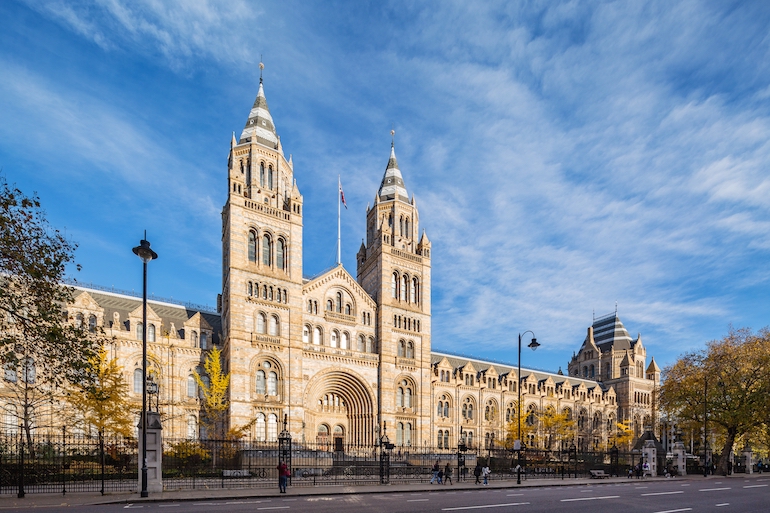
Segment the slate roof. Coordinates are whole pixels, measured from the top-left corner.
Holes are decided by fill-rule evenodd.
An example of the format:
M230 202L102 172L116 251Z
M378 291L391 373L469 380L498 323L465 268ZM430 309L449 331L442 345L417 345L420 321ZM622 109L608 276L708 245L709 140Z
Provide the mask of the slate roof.
M632 340L627 330L616 313L597 319L593 322L593 332L595 344L603 352L608 351L613 348L616 350L623 350L632 349L636 343L636 340Z
M86 291L104 310L104 317L105 327L112 327L113 313L118 312L120 316L121 330L126 330L129 314L142 306L142 300L138 298L112 293L94 290L82 287L74 287L73 297L76 298ZM170 330L170 324L173 322L180 338L184 338L184 323L198 312L179 305L148 300L148 309L152 309L162 320L162 331ZM219 315L206 312L200 312L202 316L213 329L212 343L220 344L221 320Z
M511 364L507 365L478 359L471 358L433 351L431 354L431 361L432 365L439 363L443 358L447 359L454 369L461 367L469 362L480 372L492 367L496 369L499 375L504 375L511 372L515 375L517 371L517 366ZM596 381L572 376L568 376L554 372L550 372L539 370L535 370L522 367L521 372L522 377L527 377L533 375L539 382L547 380L550 377L554 383L558 385L567 382L571 386L576 386L582 383L589 389L595 387L599 387L603 392L609 389L601 383Z
M258 93L239 140L239 144L244 143L251 139L270 148L274 149L278 148L278 138L273 120L269 110L262 82L261 78Z
M405 186L395 155L394 144L392 144L390 157L378 193L379 199L382 201L397 199L409 203L408 193Z

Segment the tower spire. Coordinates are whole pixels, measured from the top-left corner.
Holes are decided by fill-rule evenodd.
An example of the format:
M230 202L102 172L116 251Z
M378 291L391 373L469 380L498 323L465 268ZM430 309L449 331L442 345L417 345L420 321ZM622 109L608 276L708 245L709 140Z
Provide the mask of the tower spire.
M263 82L263 76L264 65L262 61L262 53L260 56L259 68L260 70L260 86Z

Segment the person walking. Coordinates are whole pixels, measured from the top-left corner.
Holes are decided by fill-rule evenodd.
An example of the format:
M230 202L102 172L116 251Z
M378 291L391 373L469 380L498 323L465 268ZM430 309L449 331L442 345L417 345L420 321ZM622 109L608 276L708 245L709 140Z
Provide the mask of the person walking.
M491 473L491 471L488 465L485 465L482 470L483 480L483 485L486 486L488 485L488 480L489 476Z
M277 467L278 472L279 476L279 489L280 493L286 493L287 482L290 475L290 471L289 471L288 467L284 461L280 461Z
M452 472L452 468L449 463L447 463L444 469L444 485L448 482L452 483L452 476L451 478Z
M475 483L473 484L481 484L480 479L479 479L482 474L482 468L480 464L481 463L477 463L473 471L473 473L475 477Z
M432 477L430 481L430 485L434 483L434 481L439 480L439 485L440 483L439 476L438 476L440 468L439 467L439 461L437 460L432 469Z

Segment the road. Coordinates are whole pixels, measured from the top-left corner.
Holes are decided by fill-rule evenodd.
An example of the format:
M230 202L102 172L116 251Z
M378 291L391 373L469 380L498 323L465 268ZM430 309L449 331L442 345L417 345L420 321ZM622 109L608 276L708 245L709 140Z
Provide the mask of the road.
M253 499L226 499L199 501L104 505L79 508L85 513L137 510L155 513L172 511L203 513L277 512L362 513L400 513L447 512L470 513L498 512L533 513L557 512L628 513L729 512L751 513L768 511L770 507L770 477L749 477L685 482L680 480L630 481L622 483L556 487L495 489L480 487L468 490L451 490L450 486L437 487L436 491L395 493L375 493L344 495L291 496ZM47 513L72 511L72 508L51 507L42 509Z

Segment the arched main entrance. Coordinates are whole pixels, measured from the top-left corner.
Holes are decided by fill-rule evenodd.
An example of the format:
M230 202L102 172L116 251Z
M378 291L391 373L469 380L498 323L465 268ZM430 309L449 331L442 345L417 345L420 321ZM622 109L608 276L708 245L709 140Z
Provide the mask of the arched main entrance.
M362 379L348 371L332 370L316 375L307 387L305 397L306 432L316 437L316 442L320 444L344 444L370 446L374 444L375 438L376 412L374 395Z

